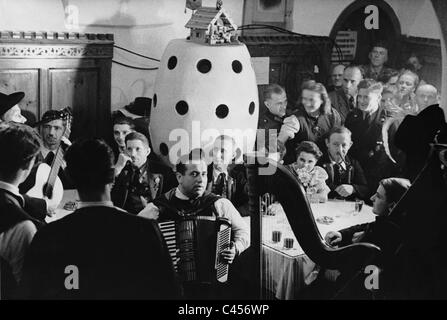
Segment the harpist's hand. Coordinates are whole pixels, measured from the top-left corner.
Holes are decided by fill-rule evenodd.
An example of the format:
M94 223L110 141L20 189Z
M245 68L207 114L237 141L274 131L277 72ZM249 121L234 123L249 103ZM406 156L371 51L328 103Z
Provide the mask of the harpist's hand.
M154 220L158 219L159 215L159 208L152 203L149 203L145 208L138 213L138 216L150 219L154 219Z
M335 231L331 231L327 233L325 237L325 240L329 245L334 246L338 245L339 241L340 243L342 239L342 236L340 232Z
M236 255L236 249L234 243L232 242L229 248L226 249L222 251L221 256L224 262L228 264L230 264L233 262Z
M363 231L359 232L357 232L353 234L352 241L354 243L356 243L361 242L365 234L365 232Z

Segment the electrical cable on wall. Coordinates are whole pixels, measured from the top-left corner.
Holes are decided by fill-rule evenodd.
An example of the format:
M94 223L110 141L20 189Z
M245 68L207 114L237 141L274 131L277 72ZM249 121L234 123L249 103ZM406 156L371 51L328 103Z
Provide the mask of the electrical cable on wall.
M160 62L160 60L147 56L143 55L120 46L114 45L115 48L119 49L137 56L145 58L153 61ZM147 71L156 70L159 68L157 67L147 68L143 67L139 67L133 66L119 62L115 60L112 60L112 62L117 64L131 69L142 70Z
M113 60L112 61L112 62L117 64L131 69L142 70L148 71L152 70L156 70L160 68L156 67L150 68L138 67L129 65Z
M161 61L158 59L153 58L148 56L143 55L138 53L122 47L115 45L113 46L116 48L122 50L135 55L141 57L154 61L159 62Z
M250 24L248 25L239 26L239 30L252 30L269 29L281 33L294 36L302 37L310 40L311 43L318 52L321 57L322 53L320 49L313 39L314 36L302 34L295 32L282 28L274 26L262 24ZM119 49L137 56L154 61L159 62L161 60L146 56L117 45L114 45L115 48ZM148 71L153 70L157 70L159 67L150 68L138 67L129 65L113 60L112 62L125 67L138 70L144 70ZM321 38L329 39L333 45L337 53L339 60L342 60L343 55L340 48L333 38L327 37L323 37Z

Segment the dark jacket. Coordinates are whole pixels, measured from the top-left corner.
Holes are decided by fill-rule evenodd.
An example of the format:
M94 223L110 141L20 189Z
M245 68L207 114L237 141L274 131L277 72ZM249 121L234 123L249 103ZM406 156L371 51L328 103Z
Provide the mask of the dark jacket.
M287 152L284 158L284 164L289 164L295 162L296 160L295 150L298 144L303 141L311 141L316 143L322 151L325 149L325 144L324 140L331 128L342 125L339 113L333 107L328 114L321 114L317 117L313 117L307 114L302 105L300 105L298 109L294 113L300 124L300 128L298 133L296 133L294 138L287 141L286 146Z
M354 193L345 199L348 200L353 200L357 198L368 200L369 191L366 179L362 168L359 162L349 156L345 157L347 168L347 170L333 166L327 153L325 153L319 160L317 164L325 169L328 174L328 178L326 183L332 191L328 195L329 198L337 198L341 196L334 190L341 184L348 184L354 186Z
M264 136L264 142L257 140L256 146L257 150L261 150L263 146L267 150L269 150L269 145L270 140L275 141L277 140L277 136L280 130L283 123L283 118L273 115L267 108L264 113L260 114L258 122L258 136ZM271 152L276 152L276 150L271 150Z
M227 197L233 204L237 208L242 205L246 204L248 201L248 189L246 171L244 164L230 164L228 167L228 173L229 177L227 177ZM207 190L217 195L223 196L223 192L222 187L223 185L221 181L217 180L214 186L213 183L213 162L207 167L208 175Z
M145 179L148 181L148 185L137 182L135 175L136 168L129 164L123 168L121 172L116 179L111 194L112 200L115 206L122 208L129 212L129 213L136 214L144 208L143 204L140 199L140 194L149 202L178 185L177 180L172 170L168 167L161 163L149 161L146 162L147 168L144 174L146 175Z
M345 120L349 112L350 112L355 109L355 103L353 100L349 102L348 98L344 92L342 88L336 90L329 93L329 97L333 108L337 110L340 115L341 119L341 124L345 123Z
M75 187L73 182L70 178L66 172L64 168L60 167L58 172L58 176L60 179L62 183L64 190L69 189L74 189ZM47 163L41 152L39 152L36 158L35 163L38 164L42 163L46 163L51 167L52 163ZM68 147L65 143L61 142L62 150L63 150L63 154L64 156L65 152L68 148Z
M44 204L46 209L46 206L44 200L33 198L25 196L24 201L8 191L0 188L0 233L1 233L9 229L15 225L23 221L28 220L32 221L37 227L43 226L43 223L28 213L25 209L32 207L31 209L41 214L42 206Z
M24 298L43 299L175 299L179 297L179 287L176 281L172 262L156 221L133 216L117 208L98 206L78 209L73 213L42 228L33 239L26 258L22 290ZM76 276L77 271L79 276L79 289L66 289L67 281L71 284L75 283L70 276ZM71 272L66 270L67 266L72 266Z
M364 171L369 187L369 192L375 192L381 179L393 176L397 176L398 172L398 168L390 159L387 155L383 143L382 132L382 128L387 118L385 109L379 108L373 115L369 115L359 109L355 109L348 114L346 118L345 125L352 133L352 140L353 144L348 153L355 159L358 160Z
M385 265L391 262L394 256L401 245L403 240L402 225L402 221L391 216L377 216L374 222L367 223L353 226L339 231L342 235L342 239L341 246L352 244L352 238L355 233L360 232L365 232L363 237L360 240L360 242L365 242L377 245L381 250L381 260L376 262L378 262Z

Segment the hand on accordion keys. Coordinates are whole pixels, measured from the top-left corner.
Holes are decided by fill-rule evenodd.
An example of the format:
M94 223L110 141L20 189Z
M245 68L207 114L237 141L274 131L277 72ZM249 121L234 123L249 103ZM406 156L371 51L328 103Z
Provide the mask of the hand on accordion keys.
M221 256L222 259L225 263L230 264L233 262L236 255L236 249L235 244L232 240L230 243L230 246L226 249L222 251Z

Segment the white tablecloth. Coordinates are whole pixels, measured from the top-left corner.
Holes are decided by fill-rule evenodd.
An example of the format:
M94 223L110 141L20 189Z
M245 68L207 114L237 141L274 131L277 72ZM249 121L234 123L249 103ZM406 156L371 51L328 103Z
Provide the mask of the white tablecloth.
M309 284L317 277L319 269L312 260L307 257L299 245L291 229L284 212L280 209L275 216L263 216L263 252L262 259L264 275L263 283L265 287L272 291L277 299L294 299L296 295L304 286ZM326 225L317 222L317 226L323 238L327 232L343 229L354 225L371 222L375 220L375 216L372 212L372 208L365 205L359 213L354 212L355 203L346 201L329 201L325 203L311 204L312 209L315 218L326 216L333 218L333 223ZM293 249L284 249L284 238L290 238L294 239ZM281 231L281 241L277 243L272 242L272 231Z
M62 199L57 209L56 208L55 214L51 217L46 217L46 222L49 223L60 219L69 214L73 212L72 210L68 210L64 209L64 207L67 203L68 202L73 202L79 201L77 190L73 189L68 189L70 190L64 190L63 198Z

